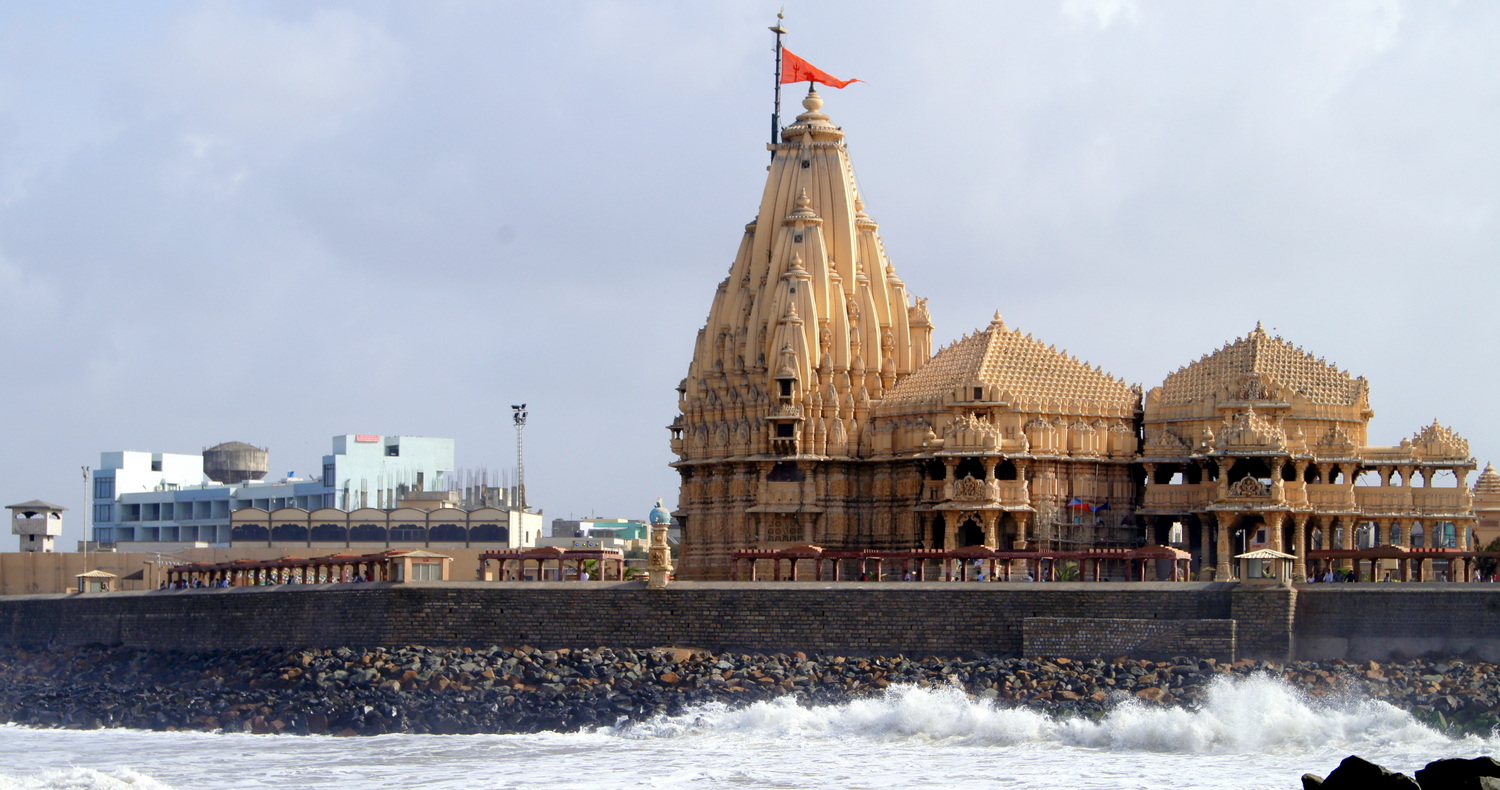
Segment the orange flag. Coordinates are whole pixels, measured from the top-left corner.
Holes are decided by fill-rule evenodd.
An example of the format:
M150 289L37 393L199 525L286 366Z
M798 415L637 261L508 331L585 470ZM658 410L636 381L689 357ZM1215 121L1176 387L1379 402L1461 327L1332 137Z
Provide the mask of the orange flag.
M783 59L783 69L781 79L782 84L812 81L836 88L842 88L851 83L862 81L857 79L840 80L813 66L805 60L783 47L782 51Z

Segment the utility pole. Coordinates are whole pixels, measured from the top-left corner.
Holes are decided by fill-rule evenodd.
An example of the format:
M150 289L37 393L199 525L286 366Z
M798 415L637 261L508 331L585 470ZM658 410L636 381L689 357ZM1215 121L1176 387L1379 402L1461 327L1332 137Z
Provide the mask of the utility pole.
M517 455L516 476L516 496L513 505L523 511L526 511L527 504L525 491L524 476L523 433L528 414L527 405L523 403L519 405L512 405L514 423L517 435L516 448Z
M83 547L83 571L86 572L90 570L88 566L88 547L90 535L91 514L90 468L86 465L81 467L84 491L83 510L83 532L84 536Z

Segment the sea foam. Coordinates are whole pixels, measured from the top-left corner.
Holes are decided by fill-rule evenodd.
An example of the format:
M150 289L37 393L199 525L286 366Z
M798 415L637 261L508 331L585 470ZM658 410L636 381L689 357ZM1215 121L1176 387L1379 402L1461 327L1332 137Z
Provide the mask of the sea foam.
M128 768L122 768L107 772L81 767L76 767L68 769L44 771L31 774L18 774L0 773L0 790L172 790L171 786Z
M716 702L681 713L617 727L607 732L625 738L729 737L894 740L940 740L972 746L1007 746L1051 743L1091 749L1199 754L1286 752L1332 749L1380 752L1393 745L1440 754L1452 751L1459 742L1415 720L1411 715L1382 701L1353 697L1310 699L1285 681L1264 674L1245 678L1219 677L1212 682L1203 704L1195 709L1161 706L1127 699L1096 719L1071 714L1051 715L1025 708L973 698L954 688L892 687L875 696L830 705L804 706L786 697L734 709ZM1464 751L1495 747L1489 739L1467 738Z

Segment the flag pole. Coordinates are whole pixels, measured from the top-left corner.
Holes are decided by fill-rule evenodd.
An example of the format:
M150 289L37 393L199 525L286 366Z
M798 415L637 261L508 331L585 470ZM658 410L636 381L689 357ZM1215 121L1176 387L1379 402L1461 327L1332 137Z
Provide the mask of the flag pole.
M781 95L782 53L782 37L787 32L782 25L784 15L782 11L777 12L777 24L768 28L775 36L775 70L774 107L771 122L771 133L770 140L773 145L779 142L779 119Z

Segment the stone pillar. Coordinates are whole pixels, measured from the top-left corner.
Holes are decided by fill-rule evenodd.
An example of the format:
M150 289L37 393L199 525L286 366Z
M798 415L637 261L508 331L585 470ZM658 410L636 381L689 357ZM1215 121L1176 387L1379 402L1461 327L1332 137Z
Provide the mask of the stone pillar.
M1271 549L1282 552L1284 544L1282 531L1286 516L1283 511L1273 511L1262 514L1269 534Z
M1022 550L1026 549L1028 544L1027 531L1028 522L1031 514L1022 512L1018 512L1014 514L1017 527L1016 537L1013 543L1013 548L1017 550Z
M1294 531L1293 544L1293 553L1296 558L1293 567L1293 576L1307 579L1307 526L1309 519L1309 513L1298 513L1293 515L1293 527Z
M1230 541L1230 529L1236 518L1235 513L1223 511L1215 511L1216 521L1217 519L1216 566L1215 581L1226 581L1230 579L1231 554Z
M998 526L999 512L992 510L982 512L984 533L985 537L984 542L985 547L989 549L994 550L999 547Z
M1341 516L1336 520L1337 528L1341 528L1342 532L1339 549L1347 550L1353 550L1355 526L1349 518Z
M1200 544L1199 549L1200 553L1199 566L1200 571L1210 566L1212 540L1210 523L1211 517L1209 513L1200 513L1198 517L1200 533Z
M673 567L667 537L670 517L663 508L662 500L658 499L657 505L651 512L651 536L648 551L648 589L666 589Z

